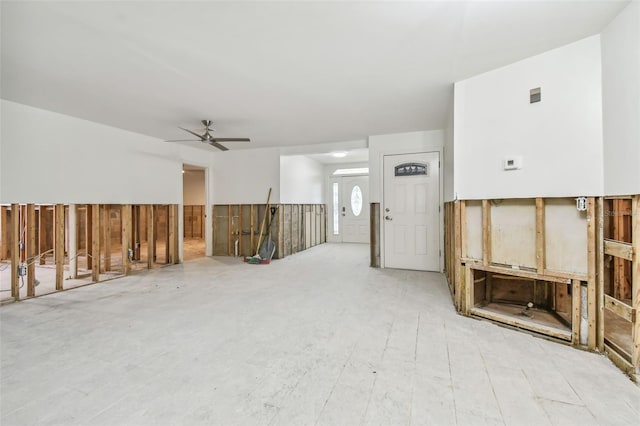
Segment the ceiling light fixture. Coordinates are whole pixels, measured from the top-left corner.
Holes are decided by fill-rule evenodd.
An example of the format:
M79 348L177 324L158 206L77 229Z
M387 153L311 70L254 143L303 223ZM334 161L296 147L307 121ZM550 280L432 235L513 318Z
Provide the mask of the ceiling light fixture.
M334 151L336 152L332 152L331 155L336 158L342 158L346 157L348 153L345 151Z

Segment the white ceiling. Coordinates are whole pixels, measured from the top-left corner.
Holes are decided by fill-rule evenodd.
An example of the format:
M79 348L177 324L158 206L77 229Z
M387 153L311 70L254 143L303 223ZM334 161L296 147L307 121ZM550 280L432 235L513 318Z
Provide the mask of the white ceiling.
M626 5L627 1L511 1L342 2L162 2L158 1L56 2L1 1L2 98L165 139L182 139L185 135L177 126L199 130L201 119L213 119L219 137L251 137L252 144L226 144L232 148L288 146L366 139L368 135L444 128L452 97L452 83L599 32Z

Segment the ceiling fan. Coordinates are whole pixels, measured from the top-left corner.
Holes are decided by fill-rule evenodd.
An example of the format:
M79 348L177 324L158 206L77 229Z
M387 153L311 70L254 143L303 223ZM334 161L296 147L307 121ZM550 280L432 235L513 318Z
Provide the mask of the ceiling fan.
M202 120L201 122L205 127L204 133L201 135L197 133L182 127L178 126L181 129L185 131L198 138L199 139L177 140L168 140L165 142L175 142L198 141L209 144L223 151L227 151L228 148L219 143L222 142L250 142L250 138L225 138L213 137L210 132L215 132L215 129L211 128L212 124L213 124L211 120Z

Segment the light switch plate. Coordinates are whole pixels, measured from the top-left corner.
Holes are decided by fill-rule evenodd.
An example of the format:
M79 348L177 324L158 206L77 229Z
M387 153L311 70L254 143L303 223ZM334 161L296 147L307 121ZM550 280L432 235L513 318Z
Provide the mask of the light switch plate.
M522 168L522 157L520 156L509 156L504 159L504 170L518 170Z

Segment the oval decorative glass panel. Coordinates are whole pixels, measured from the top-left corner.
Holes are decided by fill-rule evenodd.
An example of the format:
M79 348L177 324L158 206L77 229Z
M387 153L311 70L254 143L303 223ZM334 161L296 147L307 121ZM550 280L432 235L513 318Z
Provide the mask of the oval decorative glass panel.
M351 197L351 208L354 216L359 216L362 210L363 205L363 201L362 192L359 186L355 185L352 190Z

